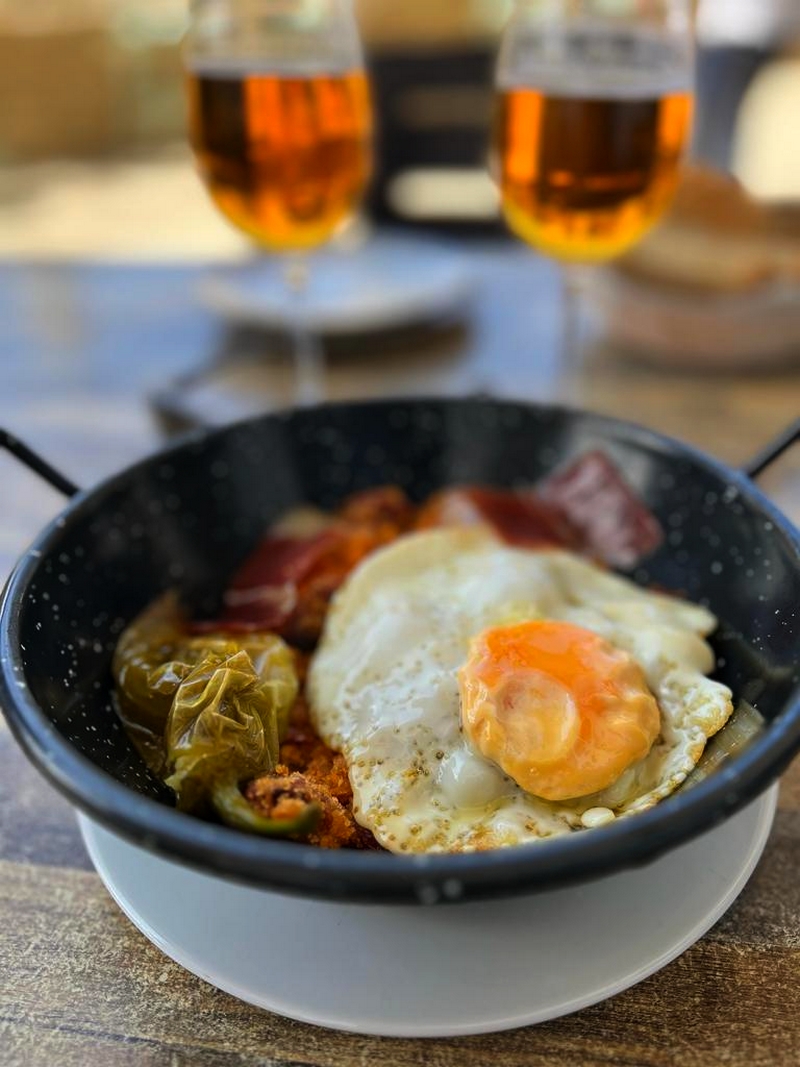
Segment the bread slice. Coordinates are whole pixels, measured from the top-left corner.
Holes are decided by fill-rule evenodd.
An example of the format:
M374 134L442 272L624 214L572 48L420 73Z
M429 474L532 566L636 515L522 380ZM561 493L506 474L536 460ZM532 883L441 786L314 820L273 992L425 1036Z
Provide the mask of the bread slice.
M618 266L624 273L651 283L703 293L744 293L785 278L800 283L800 205L768 206L753 200L735 179L705 167L691 166L687 170L669 215L643 242L619 261Z

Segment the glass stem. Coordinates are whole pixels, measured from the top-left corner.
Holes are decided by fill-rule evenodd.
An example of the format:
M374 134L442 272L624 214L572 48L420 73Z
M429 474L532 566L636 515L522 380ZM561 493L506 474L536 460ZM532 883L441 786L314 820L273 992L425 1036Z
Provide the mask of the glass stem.
M561 377L569 383L581 367L581 294L580 278L577 268L567 263L562 269L562 290L561 349Z
M309 285L309 265L306 259L293 257L287 261L284 271L284 277L290 300L287 330L290 338L295 379L294 400L298 406L309 406L323 402L325 394L325 362L324 347L316 332L309 328L306 299Z

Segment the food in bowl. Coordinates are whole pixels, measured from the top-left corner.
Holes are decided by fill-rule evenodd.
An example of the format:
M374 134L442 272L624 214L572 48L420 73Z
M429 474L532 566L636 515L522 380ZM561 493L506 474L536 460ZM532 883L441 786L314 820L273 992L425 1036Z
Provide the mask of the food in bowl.
M724 725L732 711L730 690L703 676L713 668L713 655L702 637L717 626L714 617L702 608L644 590L569 552L507 546L482 528L453 529L413 535L372 556L343 585L331 610L320 647L311 664L308 690L314 721L324 741L345 756L354 793L354 810L383 846L395 851L462 851L522 843L607 821L651 806L681 783L700 757L708 737Z
M660 544L661 528L604 455L591 452L531 491L456 486L414 506L397 487L374 490L347 499L333 515L302 507L278 521L229 584L216 619L196 620L184 616L173 593L149 607L122 635L114 660L119 714L147 764L175 791L178 807L251 831L332 848L381 848L398 853L475 851L525 843L599 826L651 807L682 784L733 710L731 692L709 676L715 661L706 639L718 622L707 609L641 587L609 571L609 565L629 567Z

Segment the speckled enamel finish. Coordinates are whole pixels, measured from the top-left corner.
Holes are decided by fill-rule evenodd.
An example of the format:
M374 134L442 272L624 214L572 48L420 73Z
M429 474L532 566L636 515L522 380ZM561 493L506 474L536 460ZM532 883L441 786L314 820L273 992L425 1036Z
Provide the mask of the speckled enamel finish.
M75 498L20 562L6 589L0 621L0 694L6 716L19 741L42 772L78 806L114 831L157 852L255 885L337 899L432 903L514 893L590 878L645 861L727 817L774 780L800 746L800 536L745 477L675 442L628 424L556 408L477 399L403 401L327 406L265 417L187 440ZM330 506L355 489L396 482L418 500L442 485L468 481L510 486L531 484L560 463L593 447L605 450L662 520L666 544L632 576L680 593L709 606L724 622L715 640L719 678L762 711L769 724L763 736L727 767L641 816L587 833L520 848L473 855L402 858L384 854L335 853L253 837L173 811L167 791L148 774L118 723L110 701L110 659L116 639L128 620L163 589L176 585L190 604L212 607L230 573L275 517L298 501Z

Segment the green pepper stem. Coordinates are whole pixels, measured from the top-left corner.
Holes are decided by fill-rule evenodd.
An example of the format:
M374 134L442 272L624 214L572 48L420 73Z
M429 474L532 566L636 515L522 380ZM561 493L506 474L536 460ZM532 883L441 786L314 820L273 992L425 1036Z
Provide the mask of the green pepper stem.
M227 825L244 831L279 837L291 835L304 835L313 830L317 824L321 815L321 807L315 803L308 804L302 813L296 819L269 819L259 815L243 795L236 779L227 779L215 783L211 795L212 804L217 814Z

